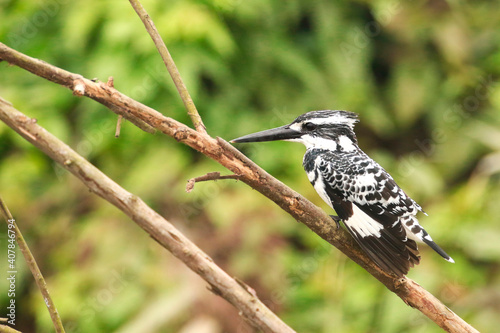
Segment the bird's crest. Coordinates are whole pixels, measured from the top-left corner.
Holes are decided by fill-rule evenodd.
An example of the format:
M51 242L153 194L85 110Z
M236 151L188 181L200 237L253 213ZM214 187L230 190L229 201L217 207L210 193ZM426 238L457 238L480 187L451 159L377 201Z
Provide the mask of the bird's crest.
M354 125L358 122L358 115L352 112L339 110L321 110L319 111L311 111L304 114L296 118L293 123L299 123L310 122L317 125L335 125L340 126L344 125L348 127L352 130L354 129Z

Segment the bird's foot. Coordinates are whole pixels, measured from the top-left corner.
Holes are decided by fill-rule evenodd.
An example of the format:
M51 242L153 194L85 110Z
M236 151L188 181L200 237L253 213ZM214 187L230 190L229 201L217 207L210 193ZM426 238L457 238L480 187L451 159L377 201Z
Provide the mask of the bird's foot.
M339 216L333 215L329 215L335 222L338 230L340 227L340 222L341 220Z

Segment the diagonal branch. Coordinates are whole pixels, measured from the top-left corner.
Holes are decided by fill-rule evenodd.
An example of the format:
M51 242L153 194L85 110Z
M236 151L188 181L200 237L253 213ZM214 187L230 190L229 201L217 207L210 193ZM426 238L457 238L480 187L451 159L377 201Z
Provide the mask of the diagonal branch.
M212 292L223 297L237 308L244 317L253 325L265 332L295 332L284 323L255 296L213 262L211 258L188 239L171 224L148 206L139 198L125 190L85 159L40 126L34 120L29 118L17 110L8 102L0 98L0 119L26 139L78 178L92 191L120 209L163 246L209 283Z
M415 282L407 277L397 277L384 272L368 259L361 249L343 229L338 230L328 215L309 201L270 175L221 138L214 139L206 134L198 132L134 100L114 89L101 84L83 78L79 75L68 72L20 53L0 43L0 58L40 76L74 90L76 82L83 85L84 95L93 99L104 105L114 112L132 118L136 118L213 159L234 173L240 175L241 180L273 201L280 207L338 249L361 266L409 305L420 311L448 332L478 332L443 304L439 300Z
M4 324L2 319L4 319L5 318L0 318L0 332L5 333L23 333L19 331L12 328L11 327ZM5 322L7 322L6 320Z
M50 294L45 280L32 253L29 248L16 222L2 198L0 196L0 212L6 220L8 226L9 234L15 237L18 245L20 249L40 291L43 297L55 329L56 333L64 333L65 331L61 319ZM0 325L0 332L2 328ZM14 232L11 234L10 231ZM2 101L0 97L0 102Z
M200 182L207 181L223 179L234 179L238 180L241 176L233 174L231 175L225 175L221 176L219 172L210 172L205 175L189 179L186 185L186 192L189 193L192 191L196 182Z
M159 34L154 23L142 5L139 0L129 0L132 6L145 26L161 56L171 76L178 91L196 130L202 133L207 133L205 127L193 101L182 79L173 59L170 54L165 44Z

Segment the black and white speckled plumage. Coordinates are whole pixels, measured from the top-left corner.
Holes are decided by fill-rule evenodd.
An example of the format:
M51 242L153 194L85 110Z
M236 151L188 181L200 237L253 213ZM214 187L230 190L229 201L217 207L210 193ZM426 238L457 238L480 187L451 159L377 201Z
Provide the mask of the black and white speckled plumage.
M303 142L307 149L303 161L304 168L311 183L324 201L334 209L350 233L373 261L384 270L400 275L406 274L410 268L419 263L420 259L416 240L426 243L448 261L454 262L431 238L419 224L416 216L419 211L423 212L420 206L407 195L383 168L364 153L358 146L353 126L357 121L357 114L345 111L322 110L309 112L300 116L289 125L274 129L253 134L234 140L234 142L245 142L282 140Z
M304 160L304 167L311 182L322 198L334 209L349 231L363 249L381 268L401 274L406 274L409 268L420 262L416 241L407 238L404 226L419 232L423 230L414 217L421 208L398 187L392 178L387 172L360 150L348 153L312 148L307 150ZM366 214L369 218L363 217L355 221L352 216ZM358 207L360 211L353 211Z

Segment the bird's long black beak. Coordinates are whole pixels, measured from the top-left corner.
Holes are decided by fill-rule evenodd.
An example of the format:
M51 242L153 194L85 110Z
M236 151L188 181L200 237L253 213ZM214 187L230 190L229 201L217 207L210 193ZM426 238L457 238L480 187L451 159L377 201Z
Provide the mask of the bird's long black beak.
M231 140L232 143L255 142L271 141L282 140L288 140L298 138L303 134L290 128L289 125L284 126L255 133L243 136L236 139Z

